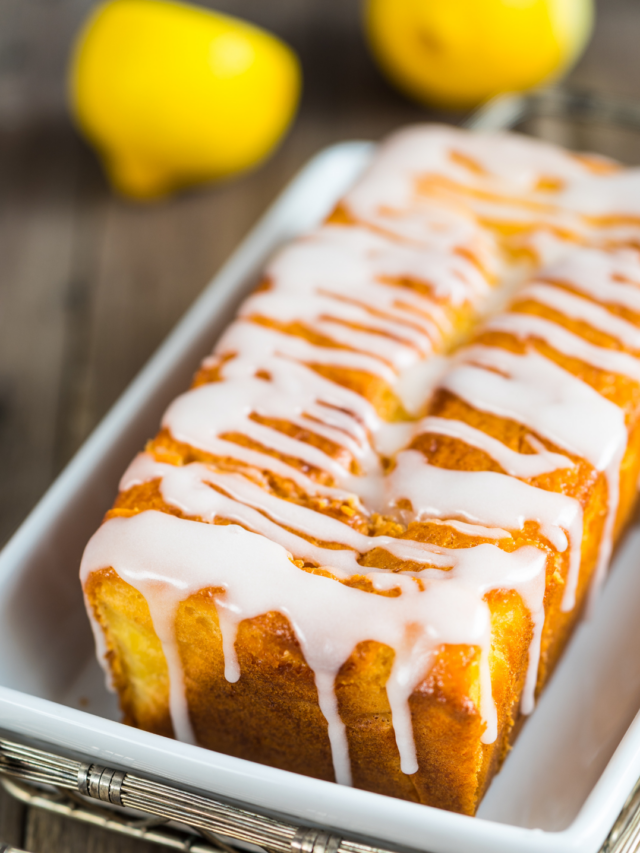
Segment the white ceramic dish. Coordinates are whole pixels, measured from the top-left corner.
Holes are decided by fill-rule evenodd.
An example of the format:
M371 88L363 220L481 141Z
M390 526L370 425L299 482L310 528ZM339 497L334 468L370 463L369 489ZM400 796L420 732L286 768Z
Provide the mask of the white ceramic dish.
M289 815L295 822L328 826L340 832L435 853L569 853L596 853L640 773L640 656L640 620L636 615L640 592L640 529L632 530L620 552L594 620L580 628L537 709L474 819L303 777L193 747L121 725L114 700L104 688L81 598L77 572L82 548L112 501L120 474L147 437L153 434L166 403L185 387L198 361L211 347L268 256L282 242L319 221L371 157L372 144L352 141L329 149L314 158L278 200L191 309L28 518L0 556L0 729L66 751L79 752L104 764L162 778L230 800L243 802L259 811Z

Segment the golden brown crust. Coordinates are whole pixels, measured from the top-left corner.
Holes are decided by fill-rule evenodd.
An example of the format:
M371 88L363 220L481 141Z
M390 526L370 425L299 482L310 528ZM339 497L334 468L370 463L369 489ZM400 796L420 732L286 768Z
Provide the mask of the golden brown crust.
M452 810L473 813L490 776L506 751L509 715L520 694L532 628L529 614L517 594L500 592L489 595L493 630L492 679L499 716L504 720L496 745L482 746L480 738L484 725L478 710L478 649L462 646L442 646L426 679L418 686L410 701L420 772L409 777L402 773L385 686L394 660L394 650L371 641L359 644L339 672L335 688L341 717L346 727L355 786ZM235 684L225 680L221 635L213 596L222 590L205 589L180 604L176 627L192 723L201 746L329 781L334 779L327 725L318 705L314 677L286 618L275 612L240 623L236 646L242 678ZM168 701L168 674L144 598L109 569L93 574L85 590L95 615L105 630L116 685L126 722L160 734L172 734Z
M524 676L532 628L529 614L516 593L499 592L488 595L492 616L492 686L498 710L499 734L494 745L482 745L480 738L484 726L478 710L478 650L467 647L443 647L427 679L415 691L410 701L420 771L409 778L401 772L385 687L393 660L393 651L372 642L361 644L341 669L336 685L340 713L347 729L354 784L365 789L473 815L489 781L507 753ZM241 624L236 645L242 676L236 684L227 683L213 591L204 590L181 604L176 624L192 723L200 743L208 748L323 779L334 779L326 722L318 706L313 674L286 619L275 612ZM144 598L110 571L92 576L86 591L97 619L106 631L114 680L127 722L156 733L172 734L168 705L168 673ZM535 478L535 485L575 497L583 506L586 524L576 608L565 614L560 607L567 571L567 555L556 554L540 536L535 523L530 523L511 541L501 545L509 550L530 542L548 550L548 574L538 690L546 683L579 617L595 564L607 502L605 479L580 459L575 467ZM430 414L468 422L520 452L530 451L524 426L480 412L444 391L435 397ZM488 455L445 436L424 434L413 443L433 465L461 470L502 470ZM621 500L617 526L621 530L633 505L639 465L640 424L635 423L622 468ZM137 486L120 495L111 514L136 513L150 508L180 514L164 502L155 481ZM401 535L450 547L478 545L478 541L444 525L415 524ZM360 560L365 565L397 569L409 568L380 548ZM179 453L182 463L203 455L190 449L189 454L162 435L152 444L154 451ZM609 392L620 405L627 385L610 386ZM378 520L380 529L398 522ZM636 393L626 396L632 409Z
M498 736L493 744L481 743L485 726L479 709L480 649L469 645L441 645L430 670L409 699L419 771L411 775L402 774L386 687L396 655L393 649L370 640L359 644L338 672L335 688L340 717L346 728L354 786L466 814L474 814L488 784L501 765L523 721L519 709L534 628L532 618L518 592L499 589L485 595L491 615L491 684L498 717ZM223 590L203 589L178 605L176 632L192 726L201 746L324 780L335 780L327 722L320 709L314 677L288 619L274 611L240 623L235 645L241 676L236 683L227 682L215 595ZM606 477L593 466L520 423L477 409L448 391L440 389L431 400L427 415L465 422L521 454L534 453L530 435L549 450L570 457L572 465L527 480L533 486L575 499L583 509L584 531L575 608L561 610L569 569L569 552L558 553L532 520L497 542L464 532L452 524L429 522L402 523L398 517L362 513L354 502L308 496L297 483L267 470L259 472L259 484L278 498L330 516L369 536L390 535L454 549L469 548L488 541L507 552L531 544L546 553L545 615L536 692L546 684L583 610L597 562L609 501ZM144 597L109 568L92 573L84 589L94 616L104 631L113 678L126 722L160 734L172 735L168 669ZM623 410L630 437L620 470L620 494L614 537L617 541L633 510L640 467L640 383L563 354L535 336L525 342L507 333L482 329L474 342L520 354L532 347ZM536 229L574 240L577 235L547 220L562 185L554 176L541 176L537 190L546 194L544 203L507 198L528 211L522 223L494 218L483 221L508 256L521 257L534 251L521 238ZM388 383L370 373L334 365L308 364L319 375L364 397L386 422L405 422L411 417ZM459 471L506 473L489 454L454 438L426 430L411 443L433 467ZM257 483L255 470L231 457L217 456L177 440L164 428L146 447L155 460L180 467L198 461L224 472L242 472ZM548 319L594 345L638 355L607 334L525 296L515 300L511 310ZM300 424L253 414L253 420L319 449L357 475L361 473L356 457L344 447ZM155 510L185 517L164 499L156 479L122 491L106 518ZM220 438L280 459L321 486L336 486L329 472L264 446L240 433L227 433ZM350 349L300 322L286 323L256 315L250 321L321 347ZM419 191L429 197L458 202L472 192L468 187L431 174L420 183ZM425 566L399 559L381 546L357 558L360 565L399 573ZM223 366L235 353L209 359L194 377L193 387L221 381ZM466 334L476 318L470 304L446 309L455 331L448 343ZM371 594L399 595L399 588L378 592L364 573L341 581ZM329 217L328 224L354 225L354 215L341 203ZM429 292L429 285L409 279L393 279L399 291ZM640 315L618 305L606 305L610 312L640 327ZM452 152L457 163L473 173L483 167L464 154ZM486 275L491 276L471 249L458 250ZM300 559L294 561L301 571L332 575ZM341 547L295 531L297 535L325 548ZM613 168L610 163L580 160L595 171ZM497 195L475 192L476 200L500 201ZM258 289L268 292L272 284L266 278ZM556 282L562 288L572 291L570 282ZM230 523L223 517L216 517L215 524ZM268 370L256 375L269 381Z

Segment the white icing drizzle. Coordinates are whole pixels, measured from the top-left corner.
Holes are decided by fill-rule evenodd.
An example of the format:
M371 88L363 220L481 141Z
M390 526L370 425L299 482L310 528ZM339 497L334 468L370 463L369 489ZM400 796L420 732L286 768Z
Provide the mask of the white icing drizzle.
M216 603L225 616L221 619L225 656L232 656L238 623L272 611L283 613L289 620L301 646L306 661L315 674L320 706L327 719L337 781L350 783L348 751L344 728L338 713L333 686L340 668L360 642L373 640L394 648L397 654L387 686L403 773L413 774L418 768L407 699L428 672L435 652L442 644L467 644L481 648L481 712L486 725L482 741L492 743L497 735L497 720L488 665L490 642L490 615L484 597L491 589L517 589L535 621L544 618L545 555L535 548L523 547L509 554L489 544L442 553L452 570L425 569L420 575L425 591L412 583L397 597L380 596L345 586L329 578L309 574L295 567L282 546L233 525L216 526L177 518L151 510L131 517L110 519L96 532L85 550L81 568L83 583L97 569L112 567L123 580L137 589L148 602L154 626L165 651L171 685L171 712L177 737L190 737L188 710L176 697L184 697L184 678L174 632L165 633L164 626L174 623L179 602L204 588L224 588ZM238 668L232 664L229 675L234 679ZM384 575L372 573L374 583Z
M541 227L540 229L529 232L524 235L524 243L527 248L534 253L537 268L547 267L565 257L567 253L575 250L575 244L572 240L562 239L555 233Z
M530 428L550 441L587 460L598 470L604 471L618 453L619 445L627 442L623 414L619 408L604 398L588 385L534 350L519 355L496 347L473 345L462 351L460 360L444 378L441 385L482 411L489 411L502 417L512 419Z
M401 559L448 567L453 552L425 543L383 536L368 537L332 518L320 515L307 508L280 500L240 475L215 472L197 463L178 467L156 462L147 454L139 454L122 481L132 485L147 480L161 478L161 489L164 500L187 514L212 523L217 517L235 521L279 543L295 555L329 569L335 576L345 578L352 574L375 575L379 570L365 570L357 564L357 552L364 553L381 547ZM537 489L503 475L489 472L475 472L471 484L464 472L446 471L425 465L423 456L413 450L399 455L397 469L388 481L391 500L397 483L401 490L400 497L410 498L417 518L460 515L470 524L462 531L476 536L509 537L509 532L500 528L521 529L527 519L538 520L543 533L559 551L565 550L568 543L562 527L569 531L572 542L580 542L582 516L580 504L570 498ZM531 689L523 699L522 707L532 709L539 653L540 627L534 616L535 632L528 665L536 670L526 678ZM340 543L354 551L336 551L315 546L277 524L293 527L318 539ZM413 573L387 574L383 576L404 592L411 590ZM493 496L491 514L485 513L487 488ZM441 502L434 511L433 496L438 494ZM441 500L445 494L450 503L443 509ZM206 484L223 489L226 494L210 488ZM481 526L483 521L492 524L492 529ZM256 509L268 513L272 521ZM377 587L382 578L376 578Z
M565 282L575 289L597 301L620 306L640 314L640 254L636 251L627 249L611 252L604 252L598 249L580 248L544 271L544 278L553 281Z
M495 527L485 527L481 525L468 523L453 519L448 519L445 521L438 519L430 518L429 523L453 528L463 534L471 536L492 539L497 539L512 538L511 532Z
M542 340L559 352L601 370L624 375L640 383L640 361L627 353L598 346L591 343L550 320L539 316L525 313L508 313L494 318L487 323L485 328L491 331L505 332L520 339L535 338Z
M611 218L612 222L597 223L599 228L610 228L616 224L614 219L629 217L640 221L640 168L626 169L612 173L614 174L591 175L573 183L569 183L559 195L557 202L585 216ZM636 237L638 230L638 222L633 222Z
M518 238L521 243L538 249L540 232L571 234L575 238L597 241L637 239L638 223L624 218L640 219L638 196L640 169L617 171L614 163L592 156L587 159L575 156L555 146L513 134L470 134L450 127L416 126L394 135L385 145L371 167L346 197L345 205L356 218L411 240L420 241L428 223L436 216L443 219L443 231L449 234L451 247L462 233L470 243L476 216L485 222L518 223L526 230ZM475 255L483 259L488 249L485 235L476 237ZM593 164L610 168L594 171Z
M608 509L593 587L598 588L603 581L613 544L613 530L617 510L620 465L627 445L627 433L623 411L606 399L584 382L532 349L521 356L502 349L475 345L463 351L461 362L443 379L442 386L464 399L476 408L512 419L532 429L546 439L583 458L606 476L608 488ZM567 580L562 606L566 611L574 607L577 568Z
M433 310L434 304L461 305L472 298L472 294L485 295L489 288L486 278L473 263L464 257L447 251L447 242L438 230L429 235L429 252L420 246L400 242L360 226L324 225L316 231L298 240L280 252L267 268L266 277L278 292L296 296L302 293L322 293L340 297L347 294L363 303L373 301L377 308L410 315L408 319L419 322L408 309ZM405 281L425 285L431 291L429 296L404 286ZM437 244L439 239L442 245L439 252ZM252 299L247 303L249 314Z
M379 420L372 407L359 395L325 379L310 369L275 356L263 364L271 377L271 381L251 377L235 378L233 382L215 382L195 388L175 400L164 415L163 424L176 439L214 454L221 455L220 436L229 433L240 433L279 453L298 459L310 466L329 472L338 485L360 495L370 494L373 501L375 484L381 475L380 461L367 440L363 425L377 427ZM332 458L316 446L301 441L251 419L253 413L267 417L285 420L349 448L364 470L363 476L355 477L342 461ZM243 451L235 451L236 444L227 441L225 449L228 455L241 458ZM356 416L348 419L343 414L352 410ZM351 435L342 427L348 423L351 428Z
M537 337L545 341L553 348L569 356L574 357L598 369L620 374L640 383L640 361L627 353L596 346L575 335L557 324L543 318L527 314L508 314L494 319L488 324L488 328L506 331L518 337ZM626 446L626 437L623 444L621 440L616 459L605 469L608 483L608 507L602 541L601 551L591 591L591 606L604 580L613 545L613 534L618 504L620 467ZM610 284L602 289L608 298ZM640 272L636 266L635 273Z
M563 183L591 179L590 171L579 160L557 147L512 134L470 134L450 127L416 126L397 133L385 144L370 168L345 198L345 205L358 220L370 223L408 239L419 241L430 238L433 229L429 226L436 214L452 249L460 238L469 243L473 234L477 256L485 260L489 235L477 226L469 211L504 219L540 219L541 207L548 217L558 200L536 190L541 178L557 178ZM492 199L479 198L471 193L464 195L465 208L451 198L448 208L444 198L426 194L421 190L420 181L432 176L449 180L453 186L488 191L496 196ZM557 210L556 217L561 218L563 210Z
M394 390L402 402L407 412L414 416L418 416L423 411L438 380L447 368L449 362L446 357L434 355L430 358L418 363L401 374L397 382Z
M400 243L364 228L325 225L312 234L298 240L279 253L266 270L269 289L255 294L244 303L240 316L266 318L282 323L301 322L318 334L402 371L443 344L443 333L452 334L451 321L443 306L455 306L485 298L490 288L487 280L473 263L460 255L436 249L438 233L434 233L430 250ZM372 370L370 361L345 362L344 351L330 352L334 363ZM217 351L233 350L233 344L227 339ZM412 288L410 282L428 288L428 293ZM379 374L380 367L373 366L373 372ZM238 336L234 327L230 334ZM310 351L307 360L314 357Z
M341 367L365 372L391 383L396 381L397 373L389 363L377 353L364 353L342 348L323 347L315 345L302 338L284 334L274 329L239 319L226 331L216 348L217 355L238 354L242 361L242 366L227 364L225 376L238 376L241 369L248 375L254 375L248 371L263 359L277 356L307 364Z
M518 295L518 301L527 299L531 299L561 313L570 318L582 321L607 335L629 349L640 350L640 329L623 318L613 314L604 307L588 299L583 298L551 284L534 282L523 289Z
M399 559L431 565L448 567L449 563L442 564L442 549L428 543L386 536L368 536L331 517L294 503L280 499L241 475L218 472L202 464L194 463L184 466L174 466L158 462L147 453L138 454L123 478L123 483L129 486L156 479L161 480L160 488L164 500L187 515L212 522L217 518L236 522L279 543L295 556L318 566L327 568L338 577L345 578L364 571L357 561L358 556L380 548L388 551ZM317 546L284 527L297 530L318 540L342 545L344 549L333 549ZM394 585L406 587L407 573L391 575ZM491 538L502 538L507 532L491 530ZM474 528L475 535L480 536L485 528Z
M402 445L409 431L407 424L389 424L382 421L371 404L356 392L323 378L306 364L331 364L359 369L370 368L374 358L346 350L315 346L302 339L251 323L239 320L226 332L217 349L219 355L236 354L221 366L222 381L198 387L177 398L164 415L163 424L176 439L219 456L228 456L294 480L309 494L340 494L339 489L328 491L280 460L255 450L223 439L224 434L240 433L273 450L330 473L343 495L355 494L365 499L376 509L381 470L378 452L392 453ZM358 476L316 447L252 420L252 414L288 421L346 448L360 464L362 474ZM426 385L424 376L405 377L403 394L411 397L414 384ZM389 368L378 361L374 372L386 379ZM255 377L259 371L267 372L270 381Z
M489 285L473 263L460 255L435 251L439 236L435 232L430 250L403 245L362 228L326 226L281 251L266 272L271 289L253 295L240 310L243 318L233 324L218 344L215 356L204 364L219 365L223 382L192 390L177 400L168 410L163 423L177 439L217 455L225 455L287 476L281 460L267 461L267 454L227 442L221 447L224 433L238 432L269 449L330 473L335 485L366 499L375 509L381 474L377 451L392 453L401 445L407 428L384 424L370 404L358 394L322 377L308 365L335 366L372 373L393 386L412 411L418 411L434 375L425 376L423 364L449 323L439 303L475 302L486 295ZM351 471L313 445L295 440L250 418L255 414L291 422L346 448L362 468L362 476L354 477ZM330 337L336 346L318 346L304 339L249 321L256 317L283 322L302 322L316 333ZM394 283L407 280L428 286L431 296ZM311 494L322 493L305 478L304 488ZM261 371L270 381L255 377ZM300 485L300 475L290 477Z
M587 163L555 147L512 135L478 135L440 126L415 127L393 137L341 204L358 224L323 226L277 253L265 272L265 288L250 297L203 367L218 369L219 381L197 387L173 401L162 422L175 440L237 464L238 472L220 471L215 464L166 465L149 454L139 454L121 480L122 491L156 479L164 501L188 518L151 511L106 522L87 546L81 570L83 581L94 571L109 566L145 596L169 669L171 718L177 738L195 743L175 633L177 604L206 586L225 590L215 598L222 633L226 678L232 683L241 677L234 643L239 622L274 610L288 617L315 678L319 704L327 723L337 781L351 783L347 737L333 686L340 668L360 641L374 640L394 648L395 660L387 689L403 773L418 771L408 699L427 674L439 645L463 643L480 647L480 712L485 723L484 744L497 738L497 716L491 693L489 591L516 590L530 612L534 628L521 710L528 714L533 708L544 616L545 551L527 546L509 553L490 543L455 549L389 536L369 536L321 511L279 497L270 489L267 471L293 483L307 496L342 501L366 515L408 499L414 518L451 527L463 534L500 541L533 520L555 550L570 553L562 610L574 607L582 536L582 510L577 500L522 482L575 464L569 457L549 450L537 436L589 462L608 479L608 510L594 586L601 584L611 550L618 495L619 470L627 439L623 412L586 384L531 348L523 356L485 345L465 348L452 367L437 354L453 344L455 309L496 310L492 279L519 286L524 271L505 264L494 235L478 219L509 220L524 226L522 242L553 262L518 294L592 325L628 349L640 350L640 330L598 302L640 311L640 255L630 250L610 252L577 246L540 229L558 227L585 240L626 239L629 224L595 226L589 216L634 215L638 199L616 175L594 175ZM526 437L533 453L517 453L487 434L460 421L428 416L418 423L385 423L369 400L319 373L320 367L364 372L386 383L412 417L422 415L434 386L448 389L478 409L515 420L535 433ZM627 353L594 345L549 320L514 312L492 319L487 328L548 342L557 351L640 382L639 364ZM430 432L455 438L488 454L506 473L449 471L429 465L418 451L403 450L386 479L380 454L391 457L417 434ZM361 566L359 559L377 548L419 568L401 573ZM255 419L283 421L336 446L334 453ZM363 574L377 591L400 590L397 597L374 595L339 582ZM297 323L324 340L321 345L275 327ZM332 578L311 574L291 563L290 555L329 572ZM233 434L252 440L257 446L239 445Z
M386 483L391 504L396 505L400 499L408 499L412 506L412 516L418 519L461 517L464 521L512 530L522 530L527 521L537 521L543 536L561 553L569 547L565 530L577 535L578 565L582 528L582 514L580 504L571 498L531 486L514 477L490 471L463 471L440 468L428 464L421 452L407 449L398 455L395 469L387 479Z
M396 468L387 479L388 495L392 506L402 499L410 501L412 508L412 516L423 521L432 517L441 518L457 517L472 523L514 530L522 529L527 521L536 521L542 534L558 552L563 552L570 546L569 569L562 609L569 610L574 606L577 582L579 575L582 538L582 507L576 499L531 486L514 477L490 471L463 471L444 469L429 465L421 453L412 449L398 454Z
M414 182L418 173L400 175L399 170L404 168L405 164L400 157L394 157L384 164L382 156L343 200L344 205L356 219L398 239L421 246L427 249L433 246L443 251L453 253L461 247L465 247L471 256L491 273L498 273L495 239L481 227L470 213L459 206L444 203L434 204L418 198L415 192Z
M416 434L427 433L434 433L463 441L463 442L484 452L500 465L507 474L523 479L533 478L560 469L574 467L574 463L567 457L549 450L533 436L528 436L527 441L536 452L531 454L517 453L498 440L462 421L430 416L421 420L416 426Z

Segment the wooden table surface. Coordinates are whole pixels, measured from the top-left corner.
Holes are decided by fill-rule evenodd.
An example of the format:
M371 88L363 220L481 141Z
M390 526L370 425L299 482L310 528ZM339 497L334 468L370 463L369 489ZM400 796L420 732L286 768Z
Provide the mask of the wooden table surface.
M89 0L0 0L0 545L11 534L227 256L295 171L319 148L347 138L377 138L403 123L433 118L457 121L459 116L438 116L404 99L382 80L368 55L361 36L359 0L224 0L207 4L266 26L292 44L302 57L305 85L303 102L294 127L274 157L257 171L235 181L144 207L128 203L111 194L93 152L77 137L66 115L64 85L66 56L76 27L93 3ZM640 0L600 0L595 37L570 79L600 93L640 97ZM37 853L138 853L167 850L84 827L33 809L24 809L0 790L0 840Z

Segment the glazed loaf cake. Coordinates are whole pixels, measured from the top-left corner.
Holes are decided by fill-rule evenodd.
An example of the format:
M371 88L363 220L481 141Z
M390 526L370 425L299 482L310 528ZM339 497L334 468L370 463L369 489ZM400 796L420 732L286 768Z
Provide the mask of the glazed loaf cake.
M117 500L85 550L80 574L99 652L130 724L246 759L472 815L588 601L602 584L613 547L632 509L640 466L640 175L601 158L575 154L517 135L477 135L435 125L406 129L383 144L368 171L338 204L326 223L280 251L187 392L169 406L160 431L125 473Z

